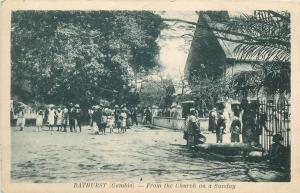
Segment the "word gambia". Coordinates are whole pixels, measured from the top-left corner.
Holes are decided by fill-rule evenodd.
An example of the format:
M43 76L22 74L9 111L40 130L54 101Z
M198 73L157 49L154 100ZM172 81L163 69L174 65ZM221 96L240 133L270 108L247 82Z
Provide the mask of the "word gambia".
M77 182L79 183L74 183L74 188L134 188L134 183L105 183L89 182Z

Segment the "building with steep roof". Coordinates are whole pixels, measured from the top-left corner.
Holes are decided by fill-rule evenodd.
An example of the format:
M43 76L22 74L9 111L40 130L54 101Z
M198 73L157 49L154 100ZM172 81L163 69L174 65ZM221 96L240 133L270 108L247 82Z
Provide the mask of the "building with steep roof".
M229 15L227 11L199 11L198 25L196 28L186 63L185 70L185 77L190 81L195 78L209 78L216 79L222 77L228 77L243 73L245 75L253 73L257 71L253 68L253 64L259 62L257 58L253 57L254 58L241 59L235 51L235 49L240 43L225 40L229 38L239 40L237 36L230 35L226 35L226 37L221 33L217 31L211 30L214 28L222 29L222 24L229 19ZM244 97L243 95L238 97Z

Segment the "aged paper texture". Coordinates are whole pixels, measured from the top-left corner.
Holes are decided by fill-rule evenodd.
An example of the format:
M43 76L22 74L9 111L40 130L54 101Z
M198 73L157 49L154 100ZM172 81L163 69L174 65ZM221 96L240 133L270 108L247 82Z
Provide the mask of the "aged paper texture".
M0 5L0 83L0 125L1 129L0 158L0 191L4 193L23 192L185 192L250 192L295 193L300 190L300 132L297 128L299 120L300 49L300 5L298 1L188 1L118 0L114 1L102 0L79 1L63 0L1 0Z

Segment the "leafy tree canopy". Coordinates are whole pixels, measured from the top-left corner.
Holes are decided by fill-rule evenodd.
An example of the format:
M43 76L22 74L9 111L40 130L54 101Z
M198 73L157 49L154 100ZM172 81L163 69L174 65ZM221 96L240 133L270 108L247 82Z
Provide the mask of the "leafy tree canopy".
M12 67L12 96L16 95L26 100L35 100L47 103L64 103L68 102L87 103L92 103L102 98L111 100L118 99L120 94L125 95L129 91L128 84L131 79L139 72L150 73L152 69L159 67L156 57L159 52L159 48L156 41L163 26L161 18L153 13L144 11L49 11L15 11L12 15L12 37L11 53ZM28 96L24 94L24 82L27 86Z
M139 95L140 97L141 105L145 106L149 106L156 105L160 107L170 107L174 99L174 96L175 90L173 82L171 79L165 78L160 77L160 79L150 79L143 83L141 87Z

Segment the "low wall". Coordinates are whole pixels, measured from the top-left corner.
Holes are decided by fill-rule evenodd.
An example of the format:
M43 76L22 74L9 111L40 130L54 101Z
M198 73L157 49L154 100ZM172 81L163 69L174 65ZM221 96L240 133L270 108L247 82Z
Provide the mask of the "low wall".
M153 125L155 126L167 128L173 129L184 130L185 126L185 122L186 122L184 118L179 118L163 117L153 117ZM200 123L200 127L201 131L207 131L208 129L208 118L198 118L198 122Z
M153 117L153 125L156 126L167 128L182 130L185 128L185 119L183 118L177 118L177 119L166 117Z

